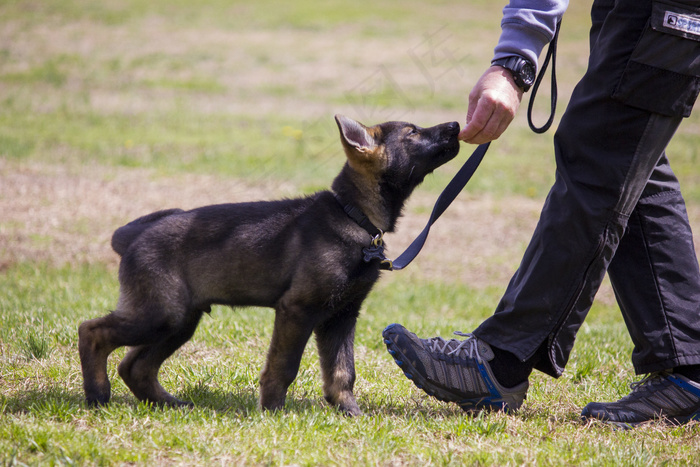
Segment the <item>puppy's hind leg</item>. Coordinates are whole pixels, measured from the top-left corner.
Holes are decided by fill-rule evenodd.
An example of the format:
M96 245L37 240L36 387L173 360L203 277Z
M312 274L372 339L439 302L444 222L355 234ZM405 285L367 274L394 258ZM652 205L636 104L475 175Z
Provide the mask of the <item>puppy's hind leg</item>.
M202 315L202 311L191 311L184 315L176 322L169 322L167 326L154 330L154 343L133 347L118 366L119 375L138 399L162 405L175 406L192 405L180 400L168 393L158 381L158 373L162 363L187 341L192 337Z
M110 398L110 384L107 372L107 360L110 353L120 346L126 345L131 339L128 330L128 324L119 316L113 312L101 318L84 321L78 328L79 340L79 352L84 382L84 389L88 405L93 406L108 403Z

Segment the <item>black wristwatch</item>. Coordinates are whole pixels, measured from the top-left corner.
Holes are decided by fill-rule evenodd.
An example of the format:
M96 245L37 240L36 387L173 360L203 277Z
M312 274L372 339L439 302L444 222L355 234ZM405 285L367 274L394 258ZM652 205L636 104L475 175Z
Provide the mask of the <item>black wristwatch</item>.
M535 66L527 59L517 56L511 56L492 61L492 65L500 66L510 71L516 84L525 92L527 92L535 81L536 73Z

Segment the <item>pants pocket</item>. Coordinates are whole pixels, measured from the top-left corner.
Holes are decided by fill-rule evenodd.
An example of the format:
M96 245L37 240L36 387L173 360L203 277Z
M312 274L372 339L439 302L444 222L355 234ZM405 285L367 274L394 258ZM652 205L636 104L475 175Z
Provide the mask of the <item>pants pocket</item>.
M612 94L613 98L634 107L672 117L688 117L700 92L700 5L696 2L683 3L665 0L653 2L651 18L629 60L618 84Z

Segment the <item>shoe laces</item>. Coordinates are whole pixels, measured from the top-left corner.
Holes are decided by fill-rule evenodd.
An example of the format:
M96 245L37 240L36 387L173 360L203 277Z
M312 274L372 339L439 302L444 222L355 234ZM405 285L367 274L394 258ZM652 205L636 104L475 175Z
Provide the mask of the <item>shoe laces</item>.
M476 358L478 362L483 362L482 358L478 351L478 343L476 337L471 333L464 333L456 330L453 334L466 338L465 340L451 339L448 341L441 337L435 337L428 340L427 347L430 352L437 353L464 358Z
M630 384L631 393L624 397L623 399L626 399L634 396L634 395L644 391L653 391L651 387L659 383L668 377L670 373L669 371L659 371L661 372L656 372L645 375L641 380L634 382Z

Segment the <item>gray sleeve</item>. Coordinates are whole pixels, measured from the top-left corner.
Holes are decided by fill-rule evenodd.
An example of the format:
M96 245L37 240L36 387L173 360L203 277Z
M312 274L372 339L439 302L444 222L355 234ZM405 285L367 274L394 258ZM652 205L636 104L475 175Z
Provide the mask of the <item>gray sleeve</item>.
M568 0L510 0L509 4L503 9L503 18L501 24L502 32L498 43L494 51L494 60L508 56L518 55L528 59L533 63L537 65L539 55L545 46L550 42L554 35L557 23L562 17L568 5Z

